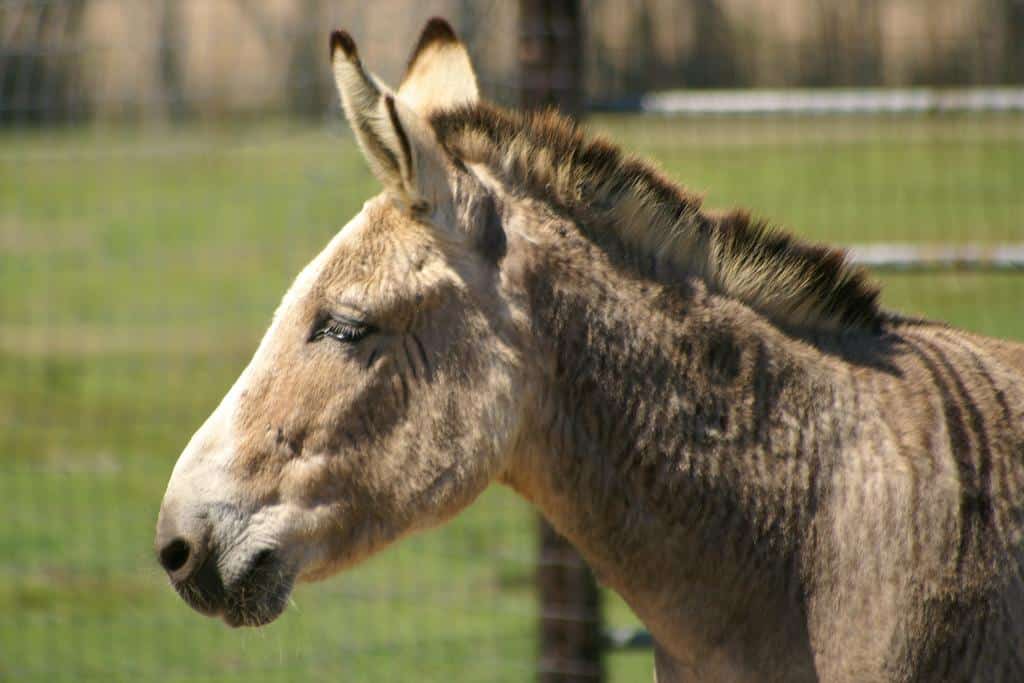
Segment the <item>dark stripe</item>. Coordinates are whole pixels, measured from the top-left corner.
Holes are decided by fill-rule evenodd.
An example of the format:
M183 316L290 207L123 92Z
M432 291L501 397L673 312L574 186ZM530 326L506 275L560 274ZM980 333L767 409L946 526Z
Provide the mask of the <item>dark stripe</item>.
M375 431L374 433L372 422L364 412L360 412L360 421L365 435L368 441L373 441L375 437Z
M765 451L771 454L772 448L772 431L770 427L770 421L778 396L772 387L772 375L769 366L769 359L765 341L758 339L755 359L753 366L753 385L754 404L752 412L753 422L752 436L755 443L763 444Z
M404 336L402 342L402 347L405 354L407 364L409 368L414 380L418 381L418 374L413 360L406 342L408 342Z
M984 417L975 400L963 382L959 371L949 362L948 357L939 347L933 346L941 362L952 379L961 397L965 408L970 418L970 426L978 440L978 497L979 513L982 523L986 525L991 524L992 508L991 475L992 463L992 456L988 431Z
M960 411L950 390L938 367L925 351L918 346L922 341L918 339L908 339L907 347L919 358L929 373L941 396L949 441L949 448L957 467L961 490L960 499L961 535L957 561L958 566L962 563L970 531L973 527L973 507L971 491L975 486L975 469L973 464L967 457L970 446Z
M962 661L961 666L968 671L977 671L977 664L981 659L983 655L983 650L986 644L990 643L989 627L993 624L994 620L990 618L982 618L975 620L975 627L962 630L965 638L969 638L972 646L972 653L967 657L966 662Z
M942 400L951 454L957 467L960 480L960 507L961 529L957 560L957 567L961 569L972 535L973 537L978 508L977 477L974 465L970 458L971 445L960 409L955 397L936 363L921 346L928 345L922 339L907 338L907 348L918 357L931 376Z
M394 153L389 149L373 129L370 125L368 120L360 117L357 121L358 130L362 133L363 142L369 149L370 154L376 157L385 157L394 172L401 172L398 160Z
M366 363L366 369L371 368L374 362L379 354L379 347L375 347L372 351Z
M391 372L391 368L387 367L388 372L377 372L370 375L371 382L363 388L357 400L352 402L349 410L339 417L339 424L344 426L344 435L340 429L337 433L334 447L340 449L343 444L341 440L342 435L351 441L350 446L362 447L369 443L379 443L390 436L407 421L410 406L401 404L401 391Z
M425 349L417 334L411 332L411 335L418 349L426 374L428 375L432 374L432 372Z
M1002 410L1004 423L1008 426L1013 426L1013 414L1006 400L1005 394L997 385L991 373L983 361L981 356L972 349L970 345L963 345L959 340L943 335L943 337L947 342L960 345L972 358L978 374L984 378L991 388L994 397Z
M398 376L400 380L402 389L402 406L404 407L408 406L409 402L409 389L407 381L403 373L399 372Z
M982 357L974 350L970 344L962 344L961 347L970 355L976 371L988 384L995 400L999 406L1002 413L1002 420L999 426L999 431L1003 433L1007 430L1014 430L1014 424L1013 413L1002 390L996 383L995 379L984 362ZM1001 450L990 457L990 467L997 467L999 484L1005 494L1008 481L1008 477L1006 469L1007 462L1005 450ZM945 335L944 339L950 343L960 344L959 340L952 339Z
M398 138L402 153L406 162L404 168L407 169L407 173L403 174L407 182L411 185L413 181L412 177L412 157L411 148L408 139L399 119L393 97L389 95L385 97L385 103L391 123Z

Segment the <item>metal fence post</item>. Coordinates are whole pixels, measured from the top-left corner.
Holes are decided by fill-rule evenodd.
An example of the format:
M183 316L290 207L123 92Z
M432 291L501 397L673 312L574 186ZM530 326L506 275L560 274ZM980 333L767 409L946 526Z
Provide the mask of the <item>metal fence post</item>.
M592 683L604 680L601 602L595 579L586 564L572 546L543 520L538 518L539 557L536 578L540 607L538 680L544 683ZM582 69L582 31L580 0L520 0L519 55L521 103L525 108L556 107L577 118L583 114Z

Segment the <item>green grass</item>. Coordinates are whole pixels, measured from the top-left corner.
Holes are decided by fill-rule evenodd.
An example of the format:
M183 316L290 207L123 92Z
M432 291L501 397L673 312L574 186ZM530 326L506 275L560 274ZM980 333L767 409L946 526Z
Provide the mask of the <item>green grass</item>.
M270 126L261 129L20 132L0 133L0 519L0 679L25 680L522 680L532 678L535 612L530 584L534 549L531 512L509 492L496 488L447 528L405 541L364 566L318 585L299 587L293 608L267 630L235 632L192 614L168 588L152 560L151 538L157 507L171 467L182 446L244 366L290 279L376 189L348 137L333 130ZM668 174L706 193L712 206L743 205L811 238L842 243L877 241L1024 241L1024 124L1018 119L695 121L601 118L593 125L640 155L654 157ZM947 320L984 333L1024 339L1024 275L976 274L886 275L884 301L891 307ZM609 657L613 680L649 680L650 656L642 653ZM622 625L634 619L620 601L609 599L609 622Z

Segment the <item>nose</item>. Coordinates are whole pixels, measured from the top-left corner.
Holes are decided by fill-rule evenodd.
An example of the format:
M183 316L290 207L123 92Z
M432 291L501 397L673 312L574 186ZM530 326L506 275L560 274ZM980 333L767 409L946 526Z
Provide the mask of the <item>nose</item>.
M158 560L173 582L178 583L188 581L203 565L208 554L207 539L208 534L196 524L184 525L175 513L165 508L161 510L158 520L155 544Z

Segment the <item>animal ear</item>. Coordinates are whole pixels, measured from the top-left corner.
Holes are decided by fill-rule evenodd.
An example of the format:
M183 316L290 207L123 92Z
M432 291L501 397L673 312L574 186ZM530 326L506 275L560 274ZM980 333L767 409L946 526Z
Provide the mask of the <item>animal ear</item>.
M429 211L449 201L446 166L443 160L443 152L427 122L397 98L371 74L364 69L351 36L342 30L331 33L330 48L333 71L346 117L373 172L383 184L416 211Z
M411 55L398 92L399 97L415 111L425 117L438 110L476 102L479 97L476 77L468 52L451 27L444 19L434 17L428 21Z

